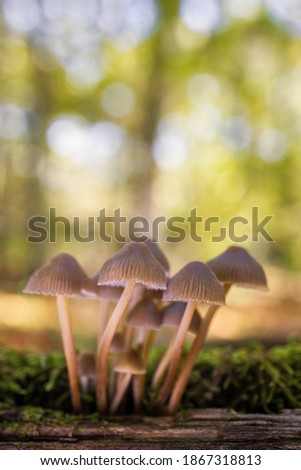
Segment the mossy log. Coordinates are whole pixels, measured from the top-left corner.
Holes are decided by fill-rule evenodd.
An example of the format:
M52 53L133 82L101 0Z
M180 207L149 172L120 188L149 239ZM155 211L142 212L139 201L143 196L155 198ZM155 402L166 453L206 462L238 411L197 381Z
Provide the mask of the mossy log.
M90 422L83 419L75 420L70 424L41 422L37 424L22 420L16 411L6 411L1 413L0 441L0 450L7 449L58 449L73 450L96 449L101 450L128 449L143 450L150 449L211 450L215 449L246 450L256 449L260 450L269 449L301 449L301 409L285 410L278 414L249 414L235 413L221 409L204 409L190 411L175 417L150 417L128 416L112 418L108 421Z

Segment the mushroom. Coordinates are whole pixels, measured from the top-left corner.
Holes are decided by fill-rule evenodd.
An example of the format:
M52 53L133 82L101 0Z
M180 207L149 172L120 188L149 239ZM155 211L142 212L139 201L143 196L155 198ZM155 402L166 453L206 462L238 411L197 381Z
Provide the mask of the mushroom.
M128 326L145 330L155 331L160 329L161 325L162 317L158 309L152 300L143 299L130 311L126 319L125 324Z
M186 303L182 302L172 302L161 310L162 318L162 327L165 326L179 327L186 307ZM168 347L165 352L161 359L153 376L152 383L152 387L156 386L161 380L171 359L174 346L175 336L176 338L176 331L175 334L171 340ZM202 320L200 314L196 308L187 332L196 335L199 329L200 324Z
M145 244L141 243L130 242L126 245L116 254L107 261L100 270L98 284L103 285L123 286L124 290L113 312L104 332L98 348L97 365L97 406L100 413L105 412L107 407L107 361L111 342L120 322L124 315L132 294L136 285L143 285L155 289L166 289L166 279L164 270Z
M267 280L263 268L243 247L231 246L223 253L207 263L212 270L223 284L226 295L232 284L244 287L267 289ZM168 406L169 413L172 414L176 412L178 408L187 383L191 372L197 358L199 352L205 341L209 327L216 311L218 310L219 306L209 306L203 321L185 361L176 383L173 389Z
M135 290L128 308L133 309L137 303L144 299L149 299L161 301L162 300L163 290L153 289L147 286L136 286ZM147 240L143 242L149 249L153 255L162 266L166 274L167 278L169 277L169 263L165 255L159 246L157 242L155 242L151 239L147 239ZM129 348L130 348L132 343L133 337L132 331L133 330L129 329L126 336L126 341Z
M163 300L187 302L184 314L178 329L175 340L169 370L164 383L158 394L157 405L162 406L168 397L172 389L175 379L180 361L186 335L198 302L218 304L223 305L225 301L224 289L212 271L203 263L196 261L187 264L171 279L163 296Z
M72 334L68 308L68 297L73 296L80 296L82 289L90 289L91 285L91 281L74 258L68 254L62 253L57 255L44 265L33 273L28 281L26 286L23 291L24 293L37 294L56 296L58 313L64 352L66 359L69 381L71 395L72 405L75 411L80 411L81 406L80 401L80 392L77 363L77 359Z
M207 264L223 284L235 284L242 287L257 288L267 290L267 282L265 273L262 267L248 252L245 248L237 246L230 246L225 252L213 259L207 262Z
M147 286L142 286L137 285L132 296L131 300L129 304L129 309L132 310L135 306L139 302L144 299L158 300L158 305L162 299L163 290L153 289ZM155 242L151 239L147 239L147 240L143 242L149 249L153 255L162 266L166 274L167 278L169 277L169 263L165 255L159 246L157 242ZM135 333L131 327L126 330L126 343L128 348L131 348Z
M117 410L130 383L132 376L137 375L141 375L145 374L145 368L144 361L142 357L137 350L130 350L122 355L118 361L115 366L115 371L124 374L121 385L116 394L112 402L110 411L113 415Z

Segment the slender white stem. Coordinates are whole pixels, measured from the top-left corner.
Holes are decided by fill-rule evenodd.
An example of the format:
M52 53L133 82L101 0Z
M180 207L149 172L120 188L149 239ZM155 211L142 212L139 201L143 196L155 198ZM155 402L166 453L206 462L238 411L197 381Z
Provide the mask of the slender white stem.
M115 359L112 353L109 365L109 393L108 391L110 401L112 400L115 392L115 378L116 374L114 369Z
M197 302L192 300L188 301L180 324L176 336L168 373L164 383L158 395L157 402L157 406L163 406L168 397L171 392L176 376L180 361L185 340L186 334L190 325L196 306Z
M130 350L136 333L136 329L133 327L126 326L125 329L124 335L125 339L125 348L126 350Z
M144 291L145 289L143 285L136 284L132 294L131 299L128 306L127 311L131 311L143 298ZM126 350L130 350L136 334L136 328L128 326L125 326L124 332L125 340L125 346Z
M129 351L131 348L134 338L135 338L136 330L135 328L125 326L123 334L124 334L124 338L125 348L124 346L125 351ZM116 389L118 390L122 382L124 375L123 373L119 373L117 374L116 385ZM129 310L129 308L127 308L127 313Z
M110 312L111 306L111 302L108 300L102 300L101 303L99 315L99 320L98 339L97 344L99 345L104 332L109 319Z
M136 284L132 294L132 296L128 306L127 311L131 311L143 298L144 291L145 289L143 285ZM125 326L124 332L125 340L125 346L126 350L130 350L134 339L136 334L136 328L128 326Z
M137 375L133 376L132 384L133 396L134 407L134 411L136 414L140 412L144 390L145 382L145 374L141 375Z
M136 339L136 345L139 349L139 350L143 349L143 346L145 342L147 334L147 330L146 330L143 328L137 328Z
M77 358L72 334L70 317L68 307L68 300L66 296L59 295L57 298L57 307L64 352L66 360L72 404L73 408L76 412L79 412L81 408L80 393L80 389L78 371Z
M116 306L106 327L98 348L96 372L97 380L96 398L98 411L101 413L105 413L107 409L107 366L110 346L119 324L123 317L135 286L135 282L128 282L125 287L123 292Z
M147 363L151 350L155 338L156 332L156 330L153 330L149 331L145 340L142 353L143 358L145 362L146 363Z
M111 414L115 414L118 408L121 403L124 396L129 386L132 377L132 373L124 373L123 378L119 388L113 400L110 408L110 412Z
M158 365L152 380L152 387L155 387L162 379L171 359L174 347L174 343L176 335L176 333L175 333L169 344L169 345L161 359Z
M177 411L194 365L200 351L206 339L210 325L215 313L220 307L219 305L210 305L207 310L203 320L200 325L199 330L193 342L190 350L187 356L181 371L176 382L171 395L168 405L168 413L173 414ZM229 284L224 285L225 295L230 288Z
M129 304L129 310L133 309L143 298L145 288L144 286L140 284L136 284L130 301Z
M141 409L142 402L145 390L145 381L146 377L144 373L143 375L138 375L133 377L132 385L133 389L133 393L134 409L135 413L139 413ZM141 337L142 341L141 342L141 353L144 360L145 365L147 364L152 345L157 331L148 331L144 330L144 337Z

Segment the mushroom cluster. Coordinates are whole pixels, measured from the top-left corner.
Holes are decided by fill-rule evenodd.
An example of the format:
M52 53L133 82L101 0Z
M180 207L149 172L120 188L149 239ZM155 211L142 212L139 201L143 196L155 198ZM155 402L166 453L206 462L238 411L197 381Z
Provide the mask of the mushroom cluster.
M157 243L148 240L140 243L130 242L104 263L97 276L89 278L73 257L67 254L59 254L32 274L24 290L25 293L49 295L56 296L59 320L68 373L72 405L75 412L81 412L81 393L95 391L97 408L100 415L114 414L125 408L129 396L135 413L140 412L145 394L145 377L156 332L164 325L172 326L175 332L155 371L150 385L157 409L163 409L167 405L168 414L174 414L178 409L190 375L199 353L206 339L211 322L217 309L225 303L225 296L232 285L267 289L265 274L260 264L242 247L231 246L223 253L205 264L199 261L190 262L170 279L169 274L169 263ZM96 355L90 351L84 351L77 355L73 338L68 305L68 297L100 298L101 304ZM190 334L193 339L188 353L181 366L185 341ZM205 313L201 315L198 308L198 303L209 304Z

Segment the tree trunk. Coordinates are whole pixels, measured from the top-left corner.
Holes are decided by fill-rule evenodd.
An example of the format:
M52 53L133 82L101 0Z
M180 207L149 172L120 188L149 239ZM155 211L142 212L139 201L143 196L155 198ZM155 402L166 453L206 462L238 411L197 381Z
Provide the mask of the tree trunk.
M279 414L271 415L235 413L220 409L208 409L204 410L192 410L175 417L151 417L129 416L109 418L109 421L101 421L97 424L80 421L73 424L65 425L51 424L51 418L38 425L22 421L20 413L10 412L1 412L0 416L2 424L0 428L0 450L7 449L76 449L80 450L89 449L117 449L121 450L126 449L145 450L150 449L211 450L215 449L244 450L301 449L301 410L285 410Z

